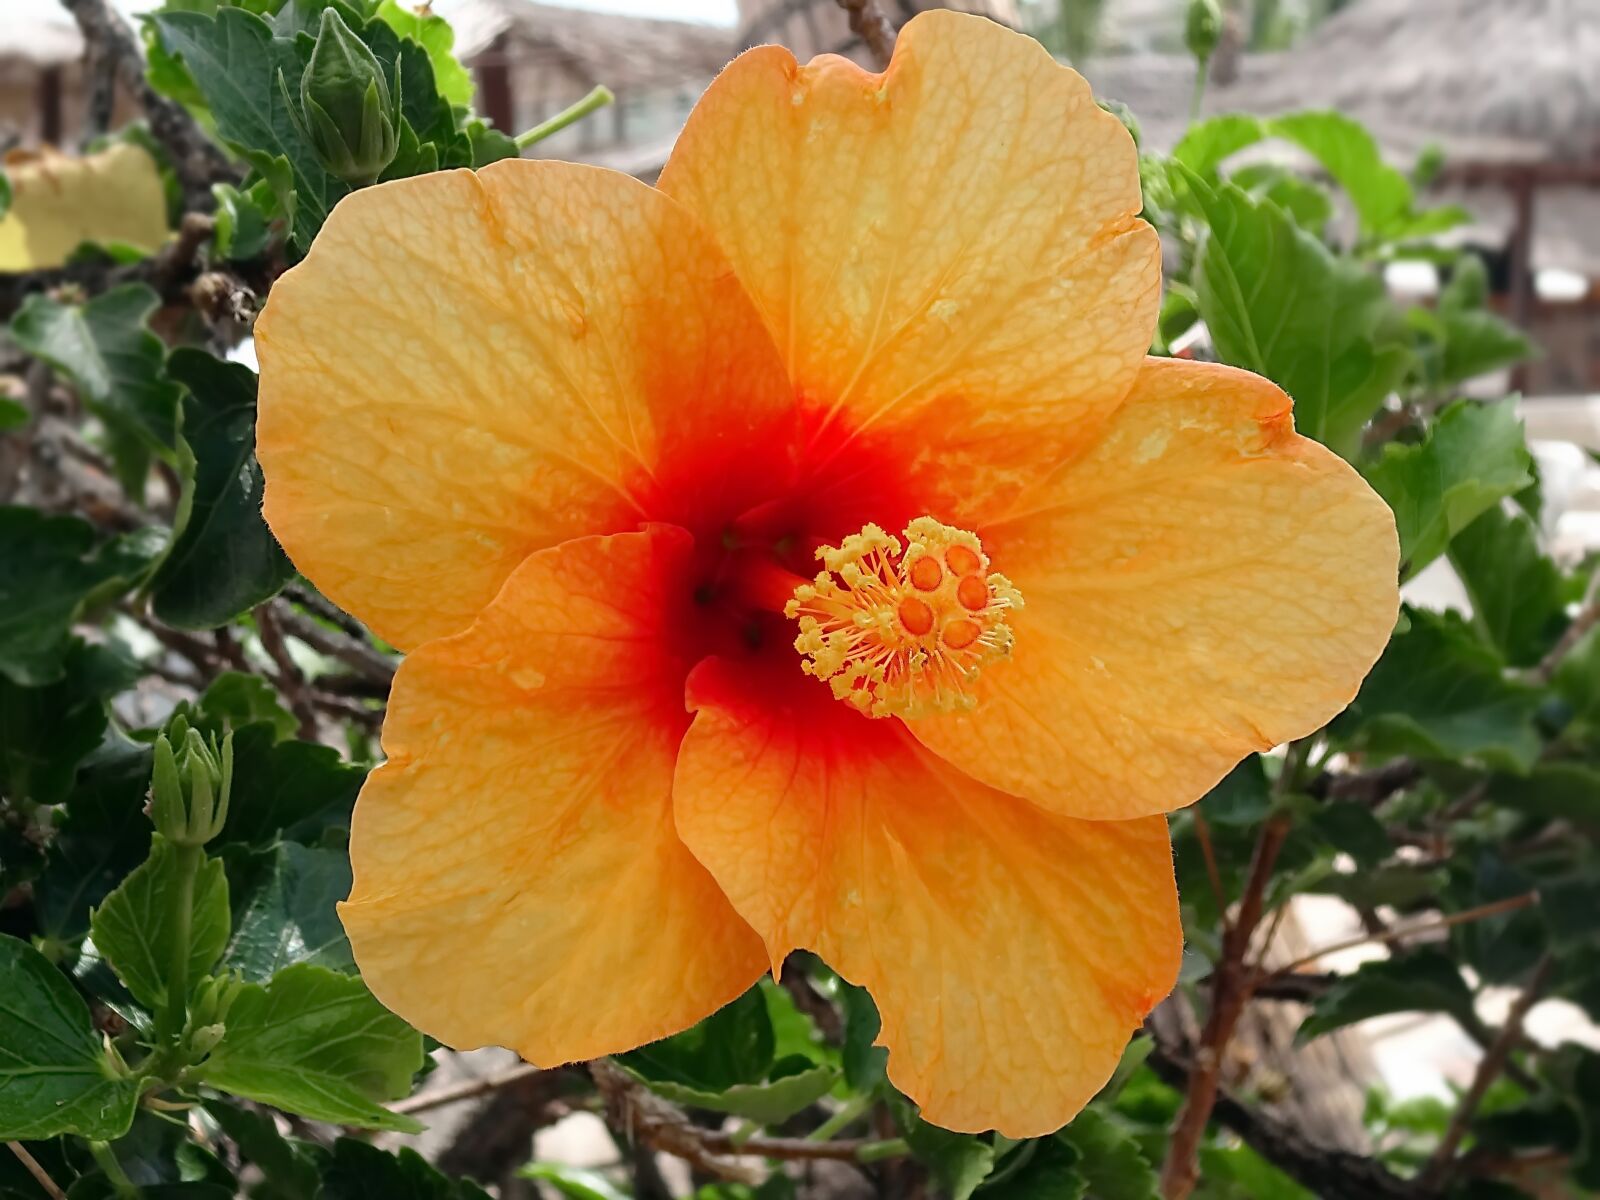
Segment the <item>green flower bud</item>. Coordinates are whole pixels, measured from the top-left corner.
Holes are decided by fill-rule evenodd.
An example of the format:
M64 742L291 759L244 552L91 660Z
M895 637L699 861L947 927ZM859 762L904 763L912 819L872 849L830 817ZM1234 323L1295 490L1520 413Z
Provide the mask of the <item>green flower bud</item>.
M398 147L398 121L381 67L369 48L349 29L334 8L322 11L319 33L309 63L301 79L300 97L307 137L323 165L335 176L360 187L373 182L395 157Z
M163 734L158 736L154 748L149 812L158 831L174 845L200 847L216 837L226 822L233 764L231 731L219 745L214 736L206 740L180 714Z
M211 1052L222 1040L226 1031L224 1024L217 1023L200 1027L192 1031L187 1037L188 1057L191 1062L197 1062Z
M1202 64L1208 62L1220 41L1223 27L1223 16L1218 0L1190 0L1186 15L1185 34L1185 44L1192 55Z

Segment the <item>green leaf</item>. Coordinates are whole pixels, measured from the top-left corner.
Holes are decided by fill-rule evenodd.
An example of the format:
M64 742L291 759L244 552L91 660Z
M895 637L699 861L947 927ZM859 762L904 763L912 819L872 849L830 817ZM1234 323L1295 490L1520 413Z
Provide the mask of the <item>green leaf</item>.
M1512 666L1532 666L1551 648L1566 623L1562 573L1540 547L1537 526L1525 513L1496 505L1466 526L1449 544L1449 559L1472 601L1474 620Z
M174 522L174 541L152 580L154 612L165 624L182 629L210 629L236 619L277 593L293 576L295 571L261 516L263 477L255 456L256 375L245 366L224 362L200 350L180 349L170 359L169 374L189 389L183 403L182 438L193 473L185 486Z
M136 1194L137 1200L232 1200L237 1195L234 1189L224 1185L202 1181L151 1184L138 1188ZM125 1200L126 1192L119 1192L117 1185L102 1175L84 1176L68 1190L67 1200Z
M518 1176L547 1184L553 1191L572 1200L628 1200L629 1195L597 1171L553 1163L531 1163L519 1169Z
M1426 356L1429 383L1436 390L1445 391L1457 385L1532 357L1535 352L1533 343L1513 326L1490 313L1479 310L1450 310L1442 306L1436 310L1416 309L1408 311L1407 320L1431 345Z
M366 770L344 762L332 747L301 741L277 742L272 726L255 724L236 729L234 741L234 776L228 816L218 840L224 843L237 842L266 846L280 839L310 840L331 824L346 825Z
M1273 118L1268 124L1271 133L1294 142L1313 155L1349 195L1358 215L1365 239L1389 241L1421 236L1425 232L1439 232L1461 222L1466 215L1457 209L1436 210L1426 214L1415 213L1412 187L1403 173L1384 162L1377 142L1361 123L1334 111L1309 111Z
M1379 754L1410 754L1428 759L1471 760L1518 772L1528 769L1540 753L1541 741L1531 721L1540 701L1538 691L1505 677L1497 653L1476 637L1461 615L1406 608L1411 627L1395 637L1362 686L1355 702L1334 724L1334 731Z
M105 700L132 685L138 678L136 665L108 647L73 643L64 655L64 678L45 687L21 687L0 676L0 793L44 804L55 804L67 799L81 761L97 747L107 727Z
M337 200L350 190L325 171L297 128L278 80L280 70L290 83L297 83L306 65L292 38L275 38L265 20L241 8L225 7L212 16L191 12L157 12L150 16L166 52L180 56L212 112L217 133L278 189L287 184L293 191L292 241L304 253Z
M1001 1161L993 1176L982 1190L983 1196L1004 1200L1082 1200L1088 1193L1089 1182L1078 1169L1079 1153L1060 1136L1051 1136L1022 1144Z
M316 1200L488 1200L488 1194L470 1181L448 1179L413 1150L403 1148L396 1154L391 1154L363 1142L342 1137L334 1145L331 1163L325 1170L321 1190L316 1193Z
M887 1049L876 1042L881 1029L881 1017L869 993L865 989L838 978L838 996L845 1015L845 1030L842 1063L846 1080L851 1088L862 1093L874 1092L886 1082Z
M1413 575L1444 551L1452 538L1498 501L1519 491L1533 481L1521 423L1511 403L1487 404L1463 400L1443 410L1421 444L1387 444L1380 459L1364 470L1368 481L1395 511L1405 575Z
M1495 776L1490 782L1488 796L1492 802L1538 817L1569 820L1586 828L1593 835L1600 831L1600 767L1577 762L1539 763L1524 776L1505 774Z
M1214 178L1220 165L1232 155L1267 138L1279 137L1294 143L1313 156L1350 197L1366 240L1391 242L1444 231L1469 219L1464 211L1452 206L1416 212L1412 185L1403 173L1384 162L1377 142L1363 125L1337 112L1312 110L1271 118L1259 118L1245 114L1228 114L1192 124L1173 152L1173 159L1202 177ZM1243 184L1246 171L1239 171L1233 179Z
M1444 1012L1470 1024L1475 1020L1472 994L1462 977L1459 965L1448 955L1432 950L1420 950L1395 958L1364 963L1352 973L1339 979L1315 1004L1313 1012L1301 1024L1296 1039L1302 1042L1369 1018L1396 1012Z
M949 1132L928 1123L915 1114L909 1114L904 1121L904 1135L915 1157L926 1165L950 1200L967 1200L992 1172L995 1165L995 1151L993 1146L977 1137Z
M1557 692L1572 706L1575 717L1592 724L1600 724L1600 625L1582 637L1561 661L1553 681Z
M320 1175L311 1144L284 1137L271 1116L262 1112L249 1110L219 1098L209 1098L205 1103L206 1110L238 1148L243 1157L259 1169L268 1183L289 1197L310 1197L316 1193Z
M1192 123L1172 152L1171 158L1201 177L1213 177L1223 161L1239 151L1262 140L1266 135L1266 124L1259 118L1245 114L1225 114L1220 116Z
M1359 433L1406 371L1411 357L1403 345L1385 333L1393 311L1380 279L1352 260L1338 258L1270 201L1254 199L1238 187L1225 183L1213 189L1192 175L1187 180L1209 226L1193 272L1199 308L1222 360L1272 378L1294 399L1296 429L1350 458L1359 447Z
M292 842L280 844L263 856L237 919L237 927L223 963L249 981L265 982L282 969L298 962L308 962L342 972L354 972L354 960L336 910L337 903L350 893L351 871L347 854L339 851L310 848Z
M152 826L143 811L151 772L151 757L149 748L124 741L101 749L83 763L64 817L49 848L45 869L34 885L34 900L42 935L63 945L76 940L89 930L91 910L147 857L152 837Z
M1207 820L1221 825L1254 827L1268 815L1273 804L1260 755L1250 755L1233 768L1201 801L1203 815Z
M217 256L225 260L241 261L256 257L264 251L271 238L270 221L277 207L276 194L268 182L261 180L251 187L242 190L227 184L214 184L212 190L215 201L213 245Z
M269 682L260 676L234 671L226 671L219 674L199 697L198 705L203 716L217 722L223 728L239 730L256 723L265 723L272 731L271 742L293 737L298 728L298 720L279 702L278 694Z
M48 1138L67 1133L103 1140L122 1136L132 1123L139 1094L139 1082L117 1071L109 1061L92 1026L89 1010L65 976L40 953L16 938L0 934L0 1084L0 1138L19 1141Z
M413 1133L422 1127L413 1119L389 1112L376 1102L405 1095L423 1061L421 1036L377 1002L359 979L304 962L284 969L266 986L246 984L227 1015L225 1036L204 1067L205 1082L214 1088L327 1122Z
M647 1077L639 1072L629 1069L629 1073L660 1095L677 1103L734 1115L766 1125L782 1122L830 1092L839 1078L838 1070L825 1064L805 1067L767 1082L736 1084L714 1091Z
M687 1031L616 1057L618 1063L651 1084L668 1083L707 1093L721 1092L736 1085L757 1083L765 1079L774 1059L774 1034L764 998L758 988L752 988Z
M30 410L19 401L7 396L0 396L0 434L9 433L26 426L31 418Z
M426 51L432 66L434 82L440 94L453 106L466 107L472 104L475 89L471 74L453 54L454 32L448 21L426 10L416 11L403 7L394 0L383 0L375 15L398 34L419 45Z
M19 346L69 378L85 405L122 438L118 455L119 476L130 495L141 498L148 451L169 458L176 443L179 388L164 375L166 352L162 341L148 329L147 319L160 305L159 296L145 284L126 284L99 294L82 305L63 304L40 292L30 296L12 319L10 331Z
M96 548L93 527L73 516L52 517L28 507L0 506L0 677L22 685L44 685L62 678L72 624L85 608L133 585L147 567L155 549L146 537L132 536L113 539Z
M1367 807L1353 802L1334 802L1313 806L1308 823L1311 831L1337 849L1351 856L1360 867L1374 868L1392 854L1393 846L1382 824Z
M179 931L172 926L172 910L180 879L180 850L157 835L152 840L149 857L92 913L91 934L96 947L137 1001L154 1011L167 1005L167 976ZM203 854L194 882L187 979L191 983L210 973L227 944L230 928L228 888L221 860L204 858Z
M1077 1170L1088 1183L1089 1194L1096 1200L1158 1200L1159 1194L1157 1176L1131 1133L1113 1117L1095 1108L1086 1108L1066 1127L1055 1135L1077 1151Z

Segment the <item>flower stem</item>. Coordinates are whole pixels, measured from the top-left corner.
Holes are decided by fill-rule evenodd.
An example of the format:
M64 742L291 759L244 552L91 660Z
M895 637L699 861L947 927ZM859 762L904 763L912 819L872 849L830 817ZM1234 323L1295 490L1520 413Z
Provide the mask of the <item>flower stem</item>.
M88 1147L93 1158L112 1185L116 1196L121 1200L137 1200L140 1194L139 1190L132 1182L116 1157L109 1144L103 1141L89 1140Z
M185 1021L188 984L188 966L190 958L196 876L206 857L202 846L174 845L176 867L178 874L177 885L173 890L169 920L173 935L166 979L166 998L157 1019L157 1041L166 1044L174 1043L181 1036Z
M612 103L615 97L609 89L602 85L594 88L583 98L549 119L516 136L514 141L518 149L522 150L562 130L592 112Z
M910 1153L909 1143L903 1138L896 1138L870 1143L859 1148L855 1156L857 1161L864 1164L880 1161L885 1159L904 1156Z
M858 1096L845 1104L814 1130L807 1135L807 1140L826 1141L840 1133L867 1110L873 1101L871 1096Z

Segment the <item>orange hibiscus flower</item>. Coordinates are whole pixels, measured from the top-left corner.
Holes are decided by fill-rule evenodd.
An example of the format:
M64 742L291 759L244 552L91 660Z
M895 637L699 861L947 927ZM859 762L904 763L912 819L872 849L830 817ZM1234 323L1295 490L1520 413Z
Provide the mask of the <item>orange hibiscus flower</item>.
M502 1043L545 1065L621 1051L683 1028L730 1000L796 947L808 947L877 998L892 1079L940 1126L1030 1136L1060 1127L1102 1086L1139 1021L1174 983L1182 944L1164 812L1194 801L1245 754L1312 731L1349 701L1395 620L1397 544L1390 512L1341 460L1293 432L1288 399L1268 381L1224 367L1146 358L1160 291L1157 235L1142 222L1134 146L1079 79L1032 42L984 20L938 12L911 21L881 76L826 55L803 67L778 47L744 53L698 105L656 190L609 171L540 160L428 175L360 191L339 204L305 261L280 281L257 328L262 366L259 436L269 522L307 577L409 655L396 678L383 735L388 760L365 784L351 833L355 886L341 913L364 976L385 1004L451 1046Z

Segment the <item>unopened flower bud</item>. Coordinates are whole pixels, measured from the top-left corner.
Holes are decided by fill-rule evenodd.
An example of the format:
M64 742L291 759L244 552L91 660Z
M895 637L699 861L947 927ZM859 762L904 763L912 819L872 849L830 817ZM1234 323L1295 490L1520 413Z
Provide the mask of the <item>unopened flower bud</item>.
M373 182L395 157L398 147L398 123L382 68L369 48L349 29L334 7L323 9L317 40L301 80L300 96L307 136L323 165L334 175L358 187Z
M233 764L231 731L219 745L214 737L205 738L180 715L156 741L154 748L150 803L150 813L158 831L174 845L200 847L217 836L226 821Z
M187 1038L187 1044L190 1061L198 1061L211 1052L222 1040L226 1031L225 1026L219 1022L195 1029Z
M1185 33L1185 44L1194 58L1202 64L1208 62L1220 41L1223 25L1223 17L1218 0L1190 0L1186 14Z

